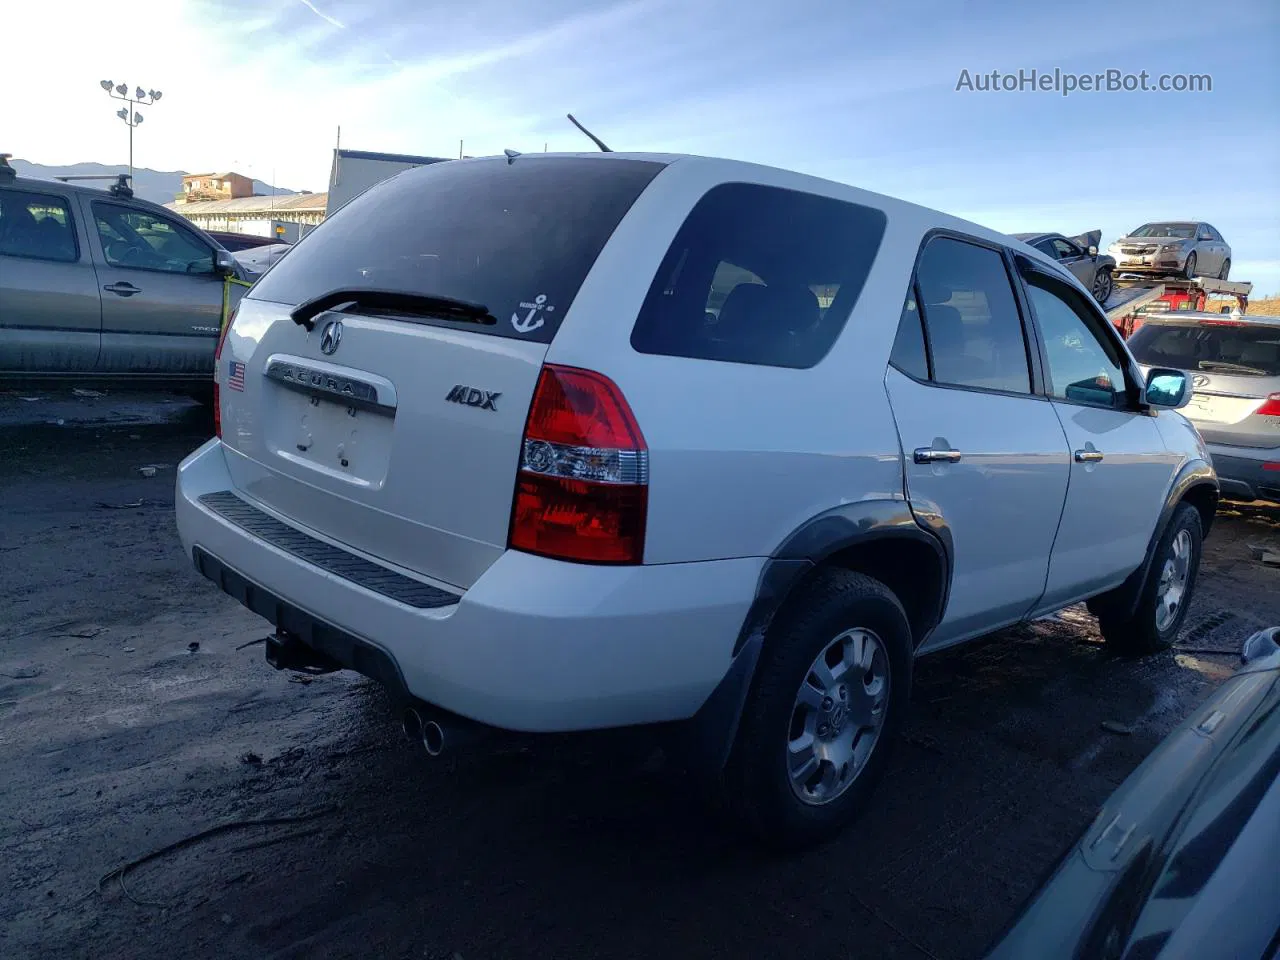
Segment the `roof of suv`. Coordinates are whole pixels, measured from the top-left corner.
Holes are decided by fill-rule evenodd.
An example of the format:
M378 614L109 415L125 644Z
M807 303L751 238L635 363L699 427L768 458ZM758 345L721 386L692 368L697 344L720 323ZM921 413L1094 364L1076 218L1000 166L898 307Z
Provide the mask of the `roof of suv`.
M560 157L584 157L606 162L612 159L642 160L687 170L700 169L706 179L727 182L738 181L764 183L831 196L882 209L886 214L918 220L1004 245L1019 247L1020 239L933 209L838 181L777 167L744 161L687 154L599 152L543 153L518 155L510 161L554 159ZM1028 245L1019 249L1045 263L1056 265L1054 261ZM456 162L464 163L493 158L475 158Z

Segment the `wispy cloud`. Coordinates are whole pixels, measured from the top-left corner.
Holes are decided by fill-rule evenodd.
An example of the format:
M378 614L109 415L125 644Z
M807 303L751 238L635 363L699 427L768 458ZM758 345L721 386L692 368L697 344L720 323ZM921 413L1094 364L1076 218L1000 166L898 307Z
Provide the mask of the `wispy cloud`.
M333 17L319 10L311 0L297 0L318 17L335 27L342 29L346 29L346 25Z

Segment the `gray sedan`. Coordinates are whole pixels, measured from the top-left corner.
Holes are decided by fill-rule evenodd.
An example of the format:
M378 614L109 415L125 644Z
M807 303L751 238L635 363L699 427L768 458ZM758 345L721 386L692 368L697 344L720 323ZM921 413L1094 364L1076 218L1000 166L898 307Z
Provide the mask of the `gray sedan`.
M1019 233L1014 236L1058 262L1090 290L1099 304L1104 304L1113 292L1113 271L1117 263L1110 255L1099 254L1098 247L1102 231L1095 230L1069 239L1058 233Z
M1128 341L1130 351L1142 367L1163 367L1185 370L1190 374L1194 392L1189 405L1182 411L1196 426L1211 452L1223 495L1235 499L1280 501L1280 317L1185 312L1150 316Z
M1118 271L1167 276L1179 276L1189 279L1200 276L1228 279L1231 265L1231 248L1213 226L1204 222L1183 221L1146 223L1108 246L1108 253L1116 259Z

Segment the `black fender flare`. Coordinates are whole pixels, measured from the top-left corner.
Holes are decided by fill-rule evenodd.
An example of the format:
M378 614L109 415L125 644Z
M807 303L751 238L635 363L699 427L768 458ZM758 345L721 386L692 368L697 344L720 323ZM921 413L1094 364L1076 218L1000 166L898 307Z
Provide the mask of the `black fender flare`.
M695 754L693 769L720 772L728 761L768 628L794 588L812 569L847 548L879 541L909 539L927 545L937 557L942 584L937 609L927 615L932 626L942 619L953 563L951 535L940 515L931 514L925 522L919 521L906 500L885 498L843 504L810 518L787 536L766 562L759 577L757 589L733 649L734 658L726 674L689 723L689 733L684 746Z
M1183 463L1167 491L1160 515L1151 535L1143 562L1121 585L1098 598L1102 607L1123 619L1134 615L1154 561L1154 551L1165 531L1177 506L1184 501L1192 490L1198 487L1212 488L1215 507L1219 497L1219 483L1213 466L1203 459L1195 458ZM1203 533L1207 537L1212 521L1205 523Z

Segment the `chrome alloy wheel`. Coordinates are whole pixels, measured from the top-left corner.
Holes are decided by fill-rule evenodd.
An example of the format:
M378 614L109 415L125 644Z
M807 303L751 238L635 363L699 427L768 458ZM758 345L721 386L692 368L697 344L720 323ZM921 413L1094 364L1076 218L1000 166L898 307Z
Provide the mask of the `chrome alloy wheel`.
M1157 601L1155 614L1157 630L1163 632L1174 622L1185 600L1191 567L1193 549L1191 534L1185 529L1179 531L1172 542L1170 553L1162 568L1157 588Z
M798 691L792 711L787 751L788 772L793 791L802 802L820 806L838 798L852 785L866 763L879 738L886 717L890 687L890 662L884 642L872 631L860 628L846 631L834 638L813 661Z

